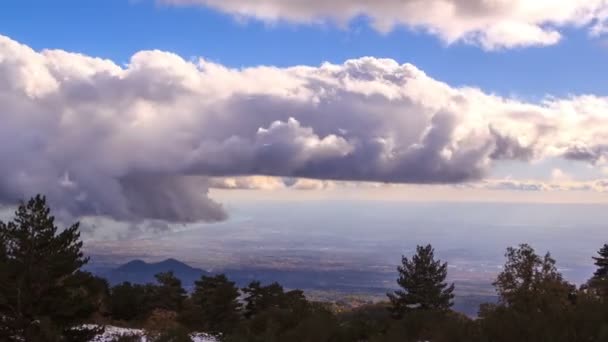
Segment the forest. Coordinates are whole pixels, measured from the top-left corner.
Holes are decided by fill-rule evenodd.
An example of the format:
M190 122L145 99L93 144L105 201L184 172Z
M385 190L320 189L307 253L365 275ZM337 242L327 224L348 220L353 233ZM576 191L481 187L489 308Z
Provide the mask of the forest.
M0 223L0 341L89 341L107 326L142 328L146 331L148 341L190 341L190 333L203 332L216 336L219 341L328 341L399 341L546 342L608 341L608 244L598 247L600 251L589 251L590 259L596 266L595 274L584 284L578 287L564 279L550 253L540 254L527 244L506 248L505 263L493 284L499 297L499 302L480 305L477 318L471 318L452 310L455 286L447 282L448 265L435 257L432 245L418 246L415 255L403 256L396 280L399 290L388 293L386 301L363 306L350 310L338 310L329 303L309 301L302 290L284 288L278 283L263 284L255 280L242 289L224 275L205 275L195 282L193 291L188 293L180 280L171 272L156 274L156 283L142 284L123 283L110 287L108 282L83 270L89 259L84 255L78 223L59 229L44 196L36 196L18 207L12 220ZM116 341L137 341L139 337L122 335Z

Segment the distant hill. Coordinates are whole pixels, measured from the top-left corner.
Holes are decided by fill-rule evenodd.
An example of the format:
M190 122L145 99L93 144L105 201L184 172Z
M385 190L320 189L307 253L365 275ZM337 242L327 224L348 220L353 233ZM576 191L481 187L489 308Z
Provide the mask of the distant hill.
M155 263L150 263L140 260L134 260L113 269L104 272L100 275L107 279L113 285L127 281L133 283L146 283L155 282L154 274L171 271L181 280L184 287L187 288L191 287L196 280L199 280L202 275L209 275L209 273L201 269L192 267L180 261L173 259L167 259L163 261Z
M371 272L352 270L336 270L332 271L310 270L291 270L252 268L243 268L239 269L226 269L217 271L225 274L240 287L244 287L253 280L260 280L264 285L277 281L288 289L303 289L314 298L325 301L343 300L348 297L354 302L374 300L386 300L386 293L391 290L386 281L394 279L395 275L391 273ZM150 263L140 260L133 260L115 268L90 270L96 274L105 278L113 285L127 281L142 284L156 282L154 275L163 272L172 271L182 282L183 287L189 291L193 290L194 282L200 279L201 275L214 275L199 268L195 268L175 259L168 259L155 263ZM454 309L472 317L476 316L480 303L496 302L497 298L493 293L488 293L484 286L475 287L475 284L469 284L467 293L456 294Z
M191 288L196 280L199 280L202 275L212 275L218 272L224 273L239 286L245 286L255 279L265 284L277 281L287 288L314 289L334 290L338 289L350 292L354 291L361 292L378 292L384 295L387 289L382 282L386 279L386 275L361 271L345 270L334 271L312 270L299 270L260 268L247 268L218 270L212 274L201 269L192 267L176 259L169 259L156 263L150 263L140 260L133 260L114 268L91 268L92 272L107 279L112 285L128 281L132 283L144 283L155 282L154 275L163 272L172 271L182 282L184 288Z

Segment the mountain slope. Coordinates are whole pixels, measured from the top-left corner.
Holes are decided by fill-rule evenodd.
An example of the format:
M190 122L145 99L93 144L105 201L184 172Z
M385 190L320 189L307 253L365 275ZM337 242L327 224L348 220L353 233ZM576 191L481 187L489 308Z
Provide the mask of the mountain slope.
M192 267L184 263L174 259L167 259L163 261L155 263L150 263L140 260L133 260L114 269L105 272L101 275L109 281L111 285L117 284L127 281L133 283L137 283L141 284L155 282L154 274L171 271L181 280L184 287L189 288L193 286L195 280L199 280L202 275L208 275L209 273L201 269Z

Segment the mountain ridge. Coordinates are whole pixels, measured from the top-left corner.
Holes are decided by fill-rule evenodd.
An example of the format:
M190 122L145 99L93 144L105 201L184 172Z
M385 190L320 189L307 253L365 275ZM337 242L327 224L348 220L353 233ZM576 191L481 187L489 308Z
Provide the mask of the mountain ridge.
M175 276L181 280L185 288L191 287L194 282L204 275L209 275L210 273L202 269L193 267L181 261L171 258L156 262L147 262L140 259L136 259L104 272L100 275L108 280L109 283L113 285L124 282L139 283L141 284L155 282L155 275L162 272L173 272Z

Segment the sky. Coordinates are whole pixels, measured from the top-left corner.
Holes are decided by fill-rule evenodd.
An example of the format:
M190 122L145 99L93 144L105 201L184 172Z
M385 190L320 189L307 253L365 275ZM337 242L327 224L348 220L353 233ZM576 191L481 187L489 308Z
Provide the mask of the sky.
M604 0L426 0L256 0L158 0L56 1L4 0L0 6L0 160L0 204L9 206L36 193L45 193L56 209L67 217L103 217L131 223L149 219L165 222L218 222L231 216L224 203L233 199L468 201L608 203L608 67L608 1Z

